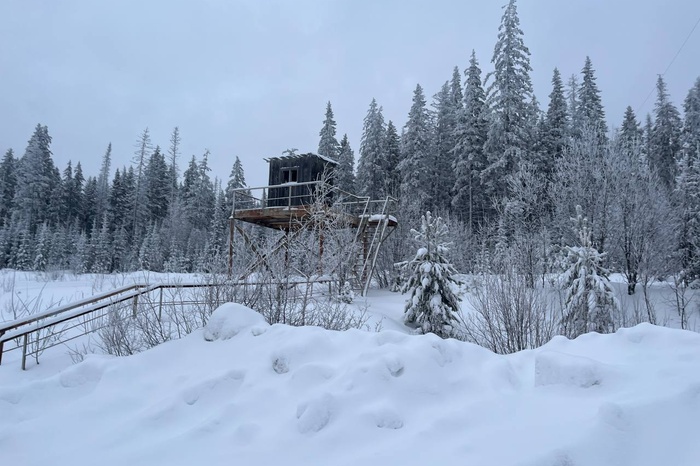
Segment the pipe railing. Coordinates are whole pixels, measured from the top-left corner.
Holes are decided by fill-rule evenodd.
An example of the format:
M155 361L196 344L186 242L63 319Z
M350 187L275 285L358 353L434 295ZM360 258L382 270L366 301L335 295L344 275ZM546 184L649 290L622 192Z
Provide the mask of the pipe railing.
M244 290L253 290L260 285L267 286L269 282L260 283L249 281L228 281L220 283L184 283L136 284L120 288L69 304L11 321L0 323L0 365L5 354L21 350L21 369L26 369L27 358L35 354L37 358L40 352L97 331L109 325L99 320L109 318L110 312L116 310L130 310L130 316L136 318L138 314L147 311L157 311L157 319L161 320L164 305L218 305L223 303L219 294L203 296L198 299L187 299L183 296L164 301L164 290L177 289L209 289L225 286L242 288ZM305 280L291 281L287 284L292 287L309 283ZM159 292L157 303L151 299L150 294ZM8 348L8 343L16 342L15 346ZM146 310L143 305L147 300L149 305ZM74 332L81 327L82 331Z

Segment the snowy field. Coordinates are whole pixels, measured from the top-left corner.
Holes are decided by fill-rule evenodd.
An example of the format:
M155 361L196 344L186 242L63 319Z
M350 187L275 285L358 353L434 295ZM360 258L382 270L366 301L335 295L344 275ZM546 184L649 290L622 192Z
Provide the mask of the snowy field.
M366 302L357 298L356 305L369 307L371 331L334 332L312 327L268 326L258 314L238 305L225 305L216 312L206 328L134 356L118 358L94 354L75 365L59 346L42 356L42 363L21 371L16 363L0 365L0 456L3 464L130 465L240 464L405 465L446 464L562 466L569 465L700 465L700 334L643 324L608 335L588 334L571 341L560 336L538 349L501 357L472 344L412 334L400 323L405 295L372 289ZM121 276L48 276L0 270L0 310L8 321L8 302L65 303L134 282L172 280L175 276L132 274ZM657 284L652 291L662 321L671 326L676 325L667 285ZM624 283L615 283L615 289L624 292ZM464 311L469 312L469 299L465 296Z

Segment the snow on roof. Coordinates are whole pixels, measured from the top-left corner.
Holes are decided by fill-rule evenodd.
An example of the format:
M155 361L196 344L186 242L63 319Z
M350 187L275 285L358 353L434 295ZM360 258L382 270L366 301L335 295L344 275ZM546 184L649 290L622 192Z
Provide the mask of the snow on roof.
M306 153L304 154L299 154L279 156L272 157L265 159L266 161L279 160L292 160L312 156L317 157L329 163L336 165L338 165L339 162L326 156L318 154L312 153Z

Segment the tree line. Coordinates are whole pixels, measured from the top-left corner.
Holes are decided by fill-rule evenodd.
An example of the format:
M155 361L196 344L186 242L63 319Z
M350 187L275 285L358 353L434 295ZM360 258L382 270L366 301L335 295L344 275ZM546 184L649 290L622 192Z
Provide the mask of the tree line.
M156 271L187 272L203 270L222 255L226 248L227 232L232 189L246 186L244 171L240 160L236 158L226 186L218 179L210 177L209 154L206 150L199 160L193 155L180 179L178 166L181 139L178 127L174 128L166 151L153 145L147 128L138 137L132 165L117 168L111 176L112 146L107 146L98 175L85 177L79 161L74 168L70 161L61 173L54 163L50 147L51 139L47 127L39 124L30 139L23 156L17 159L9 149L0 164L0 267L11 267L22 270L70 269L80 272L108 272L144 269Z

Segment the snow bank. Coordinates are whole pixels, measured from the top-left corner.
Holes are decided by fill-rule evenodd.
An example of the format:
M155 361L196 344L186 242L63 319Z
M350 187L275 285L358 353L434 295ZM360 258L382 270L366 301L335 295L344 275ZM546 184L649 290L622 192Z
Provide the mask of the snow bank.
M538 386L555 384L568 385L576 387L587 388L603 384L605 369L602 364L590 359L549 351L542 351L536 356L535 367L535 385Z
M282 325L268 326L255 312L241 305L225 305L215 311L208 326L185 338L124 359L95 356L48 378L39 371L20 372L16 366L0 366L0 450L3 463L28 465L189 465L193 464L378 465L470 464L487 465L700 465L697 421L700 417L700 334L643 325L611 335L585 335L573 341L558 337L540 349L502 357L477 346L427 335L408 335L397 332L332 332L317 328L293 328Z
M208 341L221 340L227 340L235 336L243 330L250 329L253 334L258 335L264 332L268 325L264 318L257 312L245 306L235 303L229 303L221 306L213 312L207 324L203 330L204 339Z

